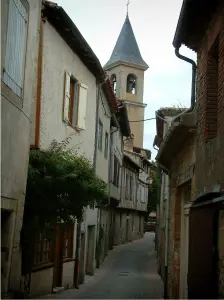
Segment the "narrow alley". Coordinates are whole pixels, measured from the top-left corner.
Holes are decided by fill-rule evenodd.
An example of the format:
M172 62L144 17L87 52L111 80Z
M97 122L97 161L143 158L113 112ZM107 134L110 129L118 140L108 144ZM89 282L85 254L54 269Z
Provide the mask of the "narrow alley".
M154 250L154 233L146 233L143 239L140 239L131 243L115 247L109 254L100 268L101 269L96 270L95 276L87 278L86 284L80 285L80 289L70 289L57 294L47 296L44 298L53 299L159 299L163 298L163 289L161 280L157 272L156 253Z

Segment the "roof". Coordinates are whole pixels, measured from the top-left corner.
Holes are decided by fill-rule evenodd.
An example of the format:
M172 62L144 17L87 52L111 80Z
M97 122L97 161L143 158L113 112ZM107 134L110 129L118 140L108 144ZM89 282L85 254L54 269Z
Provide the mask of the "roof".
M178 48L183 44L195 51L196 51L202 39L210 21L218 6L223 0L206 0L208 1L202 0L184 0L182 6L177 26L173 42L173 47Z
M104 67L104 69L108 69L112 66L116 64L125 63L131 63L145 70L148 69L148 65L146 63L142 58L136 39L129 19L128 15L127 15L121 31L111 56L109 60Z
M132 159L131 158L131 157L124 153L123 158L124 156L124 161L125 159L130 163L131 163L133 167L139 170L140 169L142 168Z
M163 139L163 134L164 126L163 126L165 121L163 119L166 117L174 117L187 110L187 108L169 107L163 107L156 111L156 126L157 134L155 137L154 141L153 146L155 145L158 147L160 147L160 145Z
M179 152L187 141L195 136L196 124L196 112L194 111L192 112L185 115L186 116L183 115L181 120L177 121L172 124L162 142L161 142L159 150L157 154L156 159L159 163L169 169L170 166L173 158L175 158L177 153Z
M114 113L118 112L118 103L117 98L114 92L112 86L111 81L109 78L102 84L102 88L106 97L109 107L111 112Z
M147 159L151 159L151 150L145 148L134 146L133 148L133 152L138 153L142 154L141 153L141 150L145 151L147 156Z
M97 57L76 26L72 21L63 8L59 6L55 3L46 1L43 1L43 16L48 18L47 19L51 24L57 31L68 45L79 57L83 63L98 80L101 81L105 78L105 74L103 69Z

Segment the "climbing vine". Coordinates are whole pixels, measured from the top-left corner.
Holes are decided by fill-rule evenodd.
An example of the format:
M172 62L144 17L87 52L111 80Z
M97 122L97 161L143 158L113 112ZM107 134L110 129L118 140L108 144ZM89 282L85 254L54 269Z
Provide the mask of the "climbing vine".
M54 142L48 150L30 150L28 174L26 194L24 210L24 218L21 238L23 251L26 255L25 259L27 264L28 258L27 253L33 253L34 238L37 234L41 233L46 235L56 231L51 229L53 229L67 225L75 222L75 219L81 221L84 208L90 205L100 205L107 195L107 185L102 180L97 177L91 164L84 156L78 154L72 150L65 150L66 145ZM30 270L32 262L32 258L30 254L30 261L28 266ZM25 269L23 273L28 272Z

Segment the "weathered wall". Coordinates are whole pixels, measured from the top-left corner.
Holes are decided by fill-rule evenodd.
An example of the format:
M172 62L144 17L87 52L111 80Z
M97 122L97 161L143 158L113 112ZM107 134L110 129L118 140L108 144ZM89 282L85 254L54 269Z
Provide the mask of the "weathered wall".
M198 121L197 136L196 169L195 168L197 196L210 191L224 189L224 105L224 72L223 74L224 66L224 6L222 2L216 13L207 28L208 28L204 36L198 53L197 60L197 114ZM219 53L218 62L218 86L212 87L215 84L213 76L214 71L212 68L213 64L210 59L210 51L218 36L219 37L218 48ZM212 125L208 124L212 121ZM217 127L217 133L215 133Z
M9 209L12 213L11 234L8 241L9 254L7 264L5 288L7 292L9 272L10 270L10 279L9 288L10 290L19 288L19 283L21 272L21 254L19 245L20 243L20 232L22 224L24 201L26 186L28 161L30 141L29 142L30 126L30 118L31 100L36 96L37 68L37 62L39 34L40 2L28 0L29 10L29 20L33 21L28 23L27 48L25 56L25 67L23 87L23 99L16 96L2 81L1 86L1 142L2 146L1 151L1 195L2 203L1 208ZM1 64L2 62L1 74L2 76L5 62L5 58L7 31L8 5L8 0L1 4Z
M224 298L224 210L221 210L219 213L218 232L218 250L219 260L218 264L219 268L218 270L219 284L219 295L220 299Z
M73 148L93 162L95 137L96 98L96 80L94 76L65 42L49 22L43 23L43 57L41 103L40 145L40 147L45 149L49 147L54 138L58 143L62 141L71 134L70 144L69 142L68 148ZM88 88L86 119L86 129L79 131L65 124L62 113L63 111L65 72L70 72L80 83L84 83ZM87 108L91 106L91 110Z
M195 196L194 183L195 178L193 172L189 172L195 162L195 138L193 135L192 138L186 141L185 145L183 145L182 150L176 155L176 159L173 160L171 170L171 178L170 182L171 192L170 196L169 223L169 244L168 267L168 292L169 298L179 298L180 276L180 249L181 227L181 186L183 184L190 180L191 180L191 195L189 200L193 200ZM185 178L187 180L181 182L180 179L183 178L183 174L186 174L189 173L189 176Z

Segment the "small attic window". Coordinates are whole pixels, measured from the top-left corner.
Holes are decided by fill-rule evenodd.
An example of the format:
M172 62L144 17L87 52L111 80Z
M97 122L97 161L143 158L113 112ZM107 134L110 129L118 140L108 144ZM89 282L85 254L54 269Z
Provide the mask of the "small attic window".
M112 85L114 93L116 93L116 87L117 81L116 80L116 76L117 75L113 74L111 76Z
M127 77L127 93L136 94L136 81L137 79L135 75L133 74L129 74Z

